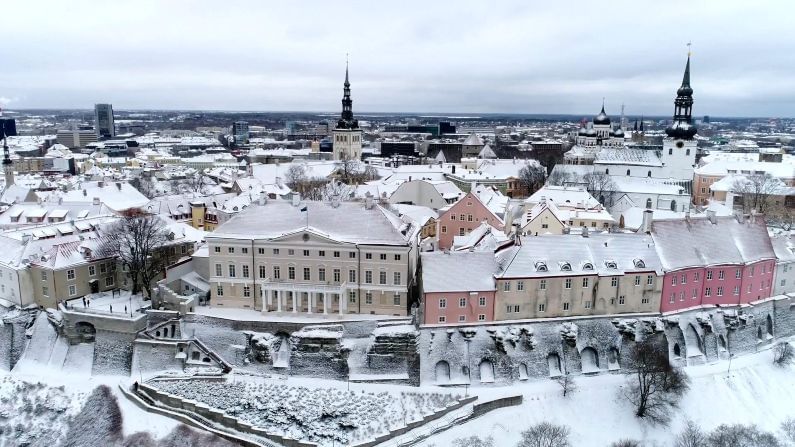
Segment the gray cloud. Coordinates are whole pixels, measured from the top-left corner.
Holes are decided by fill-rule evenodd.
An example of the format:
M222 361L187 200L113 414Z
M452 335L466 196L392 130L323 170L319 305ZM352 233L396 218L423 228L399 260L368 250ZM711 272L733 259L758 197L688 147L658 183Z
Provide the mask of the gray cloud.
M89 107L96 102L112 102L116 108L196 108L246 110L337 110L346 51L351 53L354 111L492 112L593 114L604 96L613 115L624 102L628 114L669 115L683 67L687 40L693 40L693 80L696 113L729 116L790 116L795 105L795 32L790 22L795 5L787 1L659 1L645 0L600 2L476 1L328 2L194 1L32 1L5 4L0 49L0 102L13 107Z

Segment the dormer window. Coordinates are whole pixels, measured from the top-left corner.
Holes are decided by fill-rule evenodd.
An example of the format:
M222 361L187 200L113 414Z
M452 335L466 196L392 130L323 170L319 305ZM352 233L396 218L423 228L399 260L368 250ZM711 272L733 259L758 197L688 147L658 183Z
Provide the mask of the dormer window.
M560 270L563 271L571 271L572 269L570 263L566 262L564 262L560 264Z
M538 272L547 272L548 270L546 263L540 261L535 264L536 270Z
M594 269L593 264L589 262L587 262L583 265L582 269L586 271L593 271Z
M635 268L640 269L644 268L646 267L644 261L640 259L634 259L633 262L635 266Z
M609 269L617 269L617 265L615 261L610 260L606 260L605 262L605 266Z

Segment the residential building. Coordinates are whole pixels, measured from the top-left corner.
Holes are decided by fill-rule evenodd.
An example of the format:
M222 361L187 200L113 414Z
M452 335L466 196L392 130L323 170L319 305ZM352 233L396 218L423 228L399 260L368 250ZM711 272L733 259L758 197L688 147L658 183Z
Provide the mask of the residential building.
M769 297L773 292L773 282L776 263L776 257L763 219L752 215L749 219L738 217L717 217L713 211L705 217L654 221L651 225L651 235L659 255L664 273L660 312L671 312L704 306L727 306L744 304Z
M485 222L494 227L501 230L505 227L503 220L491 211L480 199L474 192L469 192L439 216L437 233L439 240L439 248L443 250L452 248L455 236L464 236Z
M448 206L454 203L465 194L453 183L449 181L415 180L411 180L401 183L389 198L389 202L393 204L404 204L421 206L437 210Z
M789 235L781 235L770 239L776 256L776 262L774 278L773 295L780 295L795 292L795 243Z
M493 252L432 252L422 254L422 289L423 297L421 307L422 323L428 325L451 325L471 323L480 323L494 321L494 307L495 289L494 273L498 270ZM462 266L466 266L467 274L461 275Z
M407 315L411 302L418 257L417 245L420 228L407 218L402 219L370 200L363 203L343 202L299 204L297 200L291 202L273 201L249 207L206 235L209 251L211 301L214 306L256 309L265 312L349 313L391 315Z
M503 320L631 313L659 313L661 289L660 264L651 236L635 234L590 234L586 232L581 235L555 235L521 238L521 242L497 252L497 262L500 268L496 274L495 321Z

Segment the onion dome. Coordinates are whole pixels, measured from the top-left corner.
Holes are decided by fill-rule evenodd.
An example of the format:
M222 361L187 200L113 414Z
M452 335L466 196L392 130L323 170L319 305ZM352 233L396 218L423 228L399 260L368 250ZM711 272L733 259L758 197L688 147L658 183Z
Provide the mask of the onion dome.
M586 130L586 136L591 137L596 137L597 134L595 130L596 129L590 128Z
M608 125L612 122L611 121L609 117L605 112L604 108L604 104L599 114L598 115L594 117L593 123L596 125Z
M587 132L587 131L584 127L580 127L578 131L578 136L585 136Z
M624 133L623 129L619 128L617 128L613 133L615 137L620 138L624 138Z

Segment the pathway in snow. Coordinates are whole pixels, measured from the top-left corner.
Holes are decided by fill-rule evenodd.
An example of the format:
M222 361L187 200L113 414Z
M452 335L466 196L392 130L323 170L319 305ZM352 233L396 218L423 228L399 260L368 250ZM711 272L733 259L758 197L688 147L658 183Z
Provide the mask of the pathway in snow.
M633 416L633 408L619 395L626 381L622 374L603 374L596 376L577 376L575 380L579 389L567 398L562 398L560 387L552 380L538 380L506 387L476 387L468 389L470 393L479 395L483 400L519 393L524 395L524 403L520 406L498 410L430 438L418 445L449 446L456 439L476 434L483 437L493 436L496 445L509 447L518 444L521 432L534 423L545 421L571 426L573 447L586 447L607 445L622 438L630 438L669 445L675 433L680 431L687 417L697 421L706 431L724 423L755 423L765 430L777 432L783 419L795 416L795 368L782 369L772 365L772 352L768 350L733 359L731 373L727 375L728 361L685 368L691 379L691 386L669 428L650 426Z

